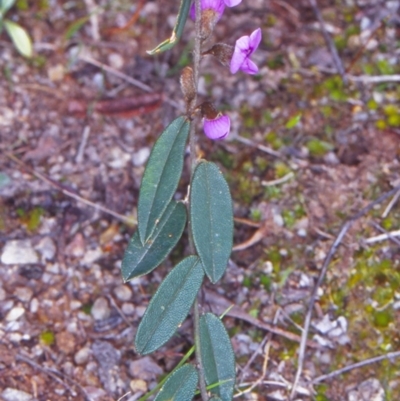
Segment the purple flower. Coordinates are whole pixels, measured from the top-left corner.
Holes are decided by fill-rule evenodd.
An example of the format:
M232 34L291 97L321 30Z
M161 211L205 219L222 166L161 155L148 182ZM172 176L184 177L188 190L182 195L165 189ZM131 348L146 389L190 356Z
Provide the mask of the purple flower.
M258 68L256 64L250 60L251 53L252 55L258 47L261 41L261 29L259 28L253 32L252 32L250 36L244 36L238 39L235 46L233 55L230 64L230 70L232 74L235 74L239 69L249 74L254 74L258 72Z
M217 21L220 19L224 11L225 7L225 5L224 0L201 0L201 9L202 11L207 10L213 10L217 15ZM195 7L194 3L193 3L190 9L190 16L192 20L195 20ZM225 0L229 2L234 2L238 0Z
M213 140L220 140L225 138L229 134L230 128L230 117L226 116L219 113L216 118L212 119L203 118L203 128L205 133L207 137Z
M242 0L224 0L226 6L231 7L232 7L236 6L241 3Z

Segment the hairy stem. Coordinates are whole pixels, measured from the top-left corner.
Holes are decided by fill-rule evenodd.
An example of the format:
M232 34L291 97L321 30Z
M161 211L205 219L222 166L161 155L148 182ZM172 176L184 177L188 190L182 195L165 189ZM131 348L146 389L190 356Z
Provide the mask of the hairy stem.
M201 56L201 11L200 0L195 0L195 11L196 15L195 26L195 40L193 54L193 69L195 89L195 97L193 103L195 106L197 103L197 91L199 75L199 68ZM200 317L198 296L194 303L194 333L196 358L199 374L199 386L202 400L207 401L208 398L200 349L199 328L199 321ZM191 176L192 178L196 163L196 150L195 127L193 122L190 129L189 145L190 149L190 160ZM190 249L192 254L195 251L192 236L189 234ZM188 204L190 209L190 196ZM189 218L189 225L190 223L190 216Z

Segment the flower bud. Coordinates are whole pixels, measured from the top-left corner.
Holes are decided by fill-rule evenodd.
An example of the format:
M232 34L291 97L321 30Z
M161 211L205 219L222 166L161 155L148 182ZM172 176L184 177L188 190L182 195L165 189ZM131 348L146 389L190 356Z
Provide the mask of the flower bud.
M196 91L193 71L191 67L187 66L182 71L180 79L180 85L186 102L186 106L188 110L192 107L192 103L196 95Z
M233 46L228 45L223 43L217 43L208 50L203 53L203 55L211 55L215 57L225 66L229 66L233 55L234 50Z

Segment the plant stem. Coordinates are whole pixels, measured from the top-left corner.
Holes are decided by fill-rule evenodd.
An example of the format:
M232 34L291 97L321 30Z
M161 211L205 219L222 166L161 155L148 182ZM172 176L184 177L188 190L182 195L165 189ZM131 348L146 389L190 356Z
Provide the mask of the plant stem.
M195 97L193 103L195 106L197 103L197 91L199 75L199 68L201 56L201 6L200 0L195 0L195 12L196 16L195 23L195 38L193 54L193 69L195 89ZM200 317L198 296L194 303L193 310L194 308L194 329L195 351L199 374L199 386L202 400L207 401L208 397L207 393L203 366L200 349L200 344L199 331L200 333L199 322ZM190 160L191 178L192 178L196 164L196 151L195 128L193 121L190 130L189 144L190 150ZM190 226L190 216L189 218L189 241L191 253L195 251ZM190 195L189 197L188 207L190 210Z

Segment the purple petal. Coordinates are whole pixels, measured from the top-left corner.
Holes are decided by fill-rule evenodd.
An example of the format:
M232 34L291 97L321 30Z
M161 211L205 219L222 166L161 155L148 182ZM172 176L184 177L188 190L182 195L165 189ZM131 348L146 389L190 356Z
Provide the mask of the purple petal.
M242 0L223 0L225 1L225 5L229 7L233 7L236 6L241 3Z
M258 47L261 41L262 36L261 29L259 28L252 32L249 38L249 47L251 50L250 54L252 54Z
M201 11L205 10L210 9L215 11L218 15L218 20L220 19L223 13L225 8L225 4L223 0L201 0ZM192 20L195 20L195 4L193 3L190 9L189 14Z
M233 75L234 74L240 69L242 65L245 61L248 56L249 52L249 36L243 36L237 40L235 46L233 55L230 64L230 71Z
M193 3L191 7L189 13L190 17L194 22L195 20L195 4Z
M255 74L258 72L258 68L256 64L251 60L248 57L242 64L240 68L243 72L244 72L251 75Z
M230 129L230 117L223 115L219 115L218 117L212 120L204 118L203 123L203 128L206 135L209 139L216 140L224 139L229 133Z

